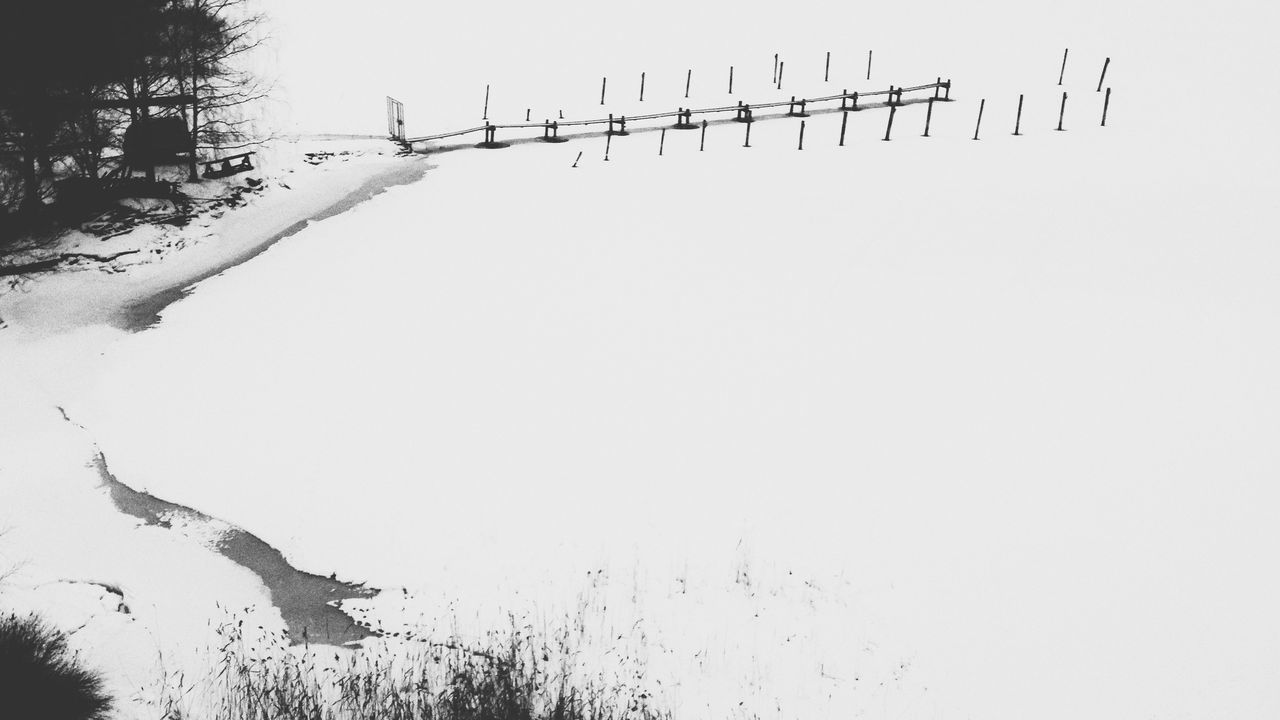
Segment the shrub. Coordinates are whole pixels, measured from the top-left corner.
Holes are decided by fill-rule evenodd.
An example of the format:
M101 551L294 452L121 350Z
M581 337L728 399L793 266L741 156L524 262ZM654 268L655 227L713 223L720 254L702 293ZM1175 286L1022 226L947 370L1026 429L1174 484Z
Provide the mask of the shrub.
M113 704L104 689L104 680L99 674L82 666L69 649L66 634L50 627L35 616L22 617L9 615L0 617L0 717L15 720L106 720Z

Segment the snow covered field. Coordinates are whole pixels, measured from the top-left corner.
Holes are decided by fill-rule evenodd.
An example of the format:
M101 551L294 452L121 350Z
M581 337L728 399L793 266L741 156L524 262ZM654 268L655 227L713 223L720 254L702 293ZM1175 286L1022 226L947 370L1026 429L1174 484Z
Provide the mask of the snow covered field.
M494 84L491 119L594 116L724 104L720 75L735 64L735 96L754 101L954 79L953 103L935 106L931 139L920 138L925 106L902 107L886 144L883 109L851 115L846 148L836 148L839 114L808 117L804 152L795 149L798 120L757 122L746 150L740 125L712 126L700 154L697 132L668 131L662 158L656 132L615 138L606 164L603 138L428 155L428 176L307 227L164 309L160 325L135 335L98 327L4 338L8 452L0 458L7 493L29 475L92 483L72 458L96 442L121 481L251 530L308 571L366 582L389 592L345 606L383 628L482 634L507 616L551 623L593 604L592 652L617 644L641 664L677 717L1271 718L1280 713L1278 458L1280 256L1269 228L1276 183L1268 7L1198 16L1165 5L1078 3L1057 10L993 4L891 8L870 19L851 8L644 5L629 19L573 14L549 21L540 5L502 7L497 24L473 8L436 8L420 17L307 12L282 4L284 73L350 83L353 102L327 105L302 79L292 84L294 117L376 129L384 92L406 101L410 135L477 125L485 82ZM205 606L264 603L260 588L214 560L189 560L180 580L200 602L180 605L137 565L136 530L102 519L115 554L81 566L48 552L47 564L84 577L113 566L156 605L149 629L167 645L198 645ZM426 52L326 58L317 37L340 18L354 37L430 38ZM1098 71L1111 56L1109 126L1099 127ZM769 90L774 51L786 61L784 91ZM8 517L30 548L56 541ZM1018 93L1027 94L1022 137L1010 136ZM1069 92L1065 133L1054 132L1061 89ZM1063 46L1072 47L1063 89L1055 85ZM867 46L876 50L872 82L862 80ZM600 74L618 100L599 107ZM374 68L388 87L355 85ZM833 50L832 82L821 82L825 51ZM983 140L970 140L984 96ZM694 67L694 93L683 99L686 67ZM645 70L646 102L632 97ZM66 426L56 404L86 430Z

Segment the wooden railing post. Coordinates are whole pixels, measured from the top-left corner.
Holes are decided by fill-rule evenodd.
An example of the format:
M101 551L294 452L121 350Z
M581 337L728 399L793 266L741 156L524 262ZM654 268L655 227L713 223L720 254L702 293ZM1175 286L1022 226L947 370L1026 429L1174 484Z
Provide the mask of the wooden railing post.
M1022 112L1024 97L1021 93L1019 97L1015 127L1013 135L1018 136L1020 135L1020 120Z
M1059 132L1064 130L1063 124L1065 112L1065 106L1067 99L1067 92L1064 90L1062 97L1058 127L1055 129Z

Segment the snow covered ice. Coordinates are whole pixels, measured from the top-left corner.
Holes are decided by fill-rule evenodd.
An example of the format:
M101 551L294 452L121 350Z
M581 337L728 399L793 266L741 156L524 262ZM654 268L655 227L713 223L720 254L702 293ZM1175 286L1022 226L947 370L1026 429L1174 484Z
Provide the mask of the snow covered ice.
M798 120L754 122L749 150L739 124L709 127L704 153L696 131L645 132L614 138L605 164L604 138L425 154L426 175L303 228L244 263L204 280L137 334L69 320L50 330L0 307L6 399L0 465L0 559L28 560L31 577L117 583L147 607L116 645L136 648L135 685L156 645L194 653L211 605L253 606L267 626L281 623L262 587L197 537L114 519L83 459L99 447L120 481L254 532L305 571L365 582L386 592L342 607L387 632L451 631L478 636L509 617L552 623L587 604L598 612L583 656L603 660L614 645L639 662L675 717L1114 718L1271 718L1280 714L1278 435L1277 253L1269 215L1278 189L1274 173L1273 9L1230 3L1211 11L1135 3L1031 7L998 2L881 8L656 4L616 13L574 3L548 18L538 4L479 9L372 3L368 12L290 1L275 11L293 120L308 131L376 132L385 93L405 101L410 136L478 125L485 84L493 85L489 116L504 122L652 112L952 80L954 102L934 106L930 139L922 138L925 105L899 108L892 142L883 142L885 110L851 114L846 147L838 148L839 113L807 117L805 150L796 150ZM323 40L339 24L379 57L325 51ZM1105 129L1096 85L1104 57L1114 95ZM783 91L768 81L774 51L787 61ZM67 602L79 608L112 601L89 587ZM53 530L62 518L90 523L79 540ZM1022 138L1011 135L1018 93L1026 93ZM1069 92L1065 133L1054 132L1061 91ZM971 140L980 99L987 98L981 141ZM1055 84L1064 46L1072 48L1063 88ZM319 92L320 82L344 86L344 103ZM821 82L825 51L833 51L832 82ZM608 75L610 103L599 106L599 78ZM866 49L874 48L873 81L864 80ZM90 537L101 552L77 558Z

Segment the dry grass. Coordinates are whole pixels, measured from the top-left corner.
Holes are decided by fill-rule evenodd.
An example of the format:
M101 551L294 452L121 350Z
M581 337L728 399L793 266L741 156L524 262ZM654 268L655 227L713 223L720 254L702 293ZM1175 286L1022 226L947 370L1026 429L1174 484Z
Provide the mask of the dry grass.
M216 628L221 645L213 650L212 673L188 687L182 677L171 679L162 711L164 720L216 718L220 720L663 720L668 716L653 707L650 694L635 684L585 677L576 662L571 630L565 629L544 636L512 620L510 628L489 633L483 643L465 644L454 639L371 644L369 648L342 650L322 646L289 647L286 636L246 627L243 620L228 619Z

